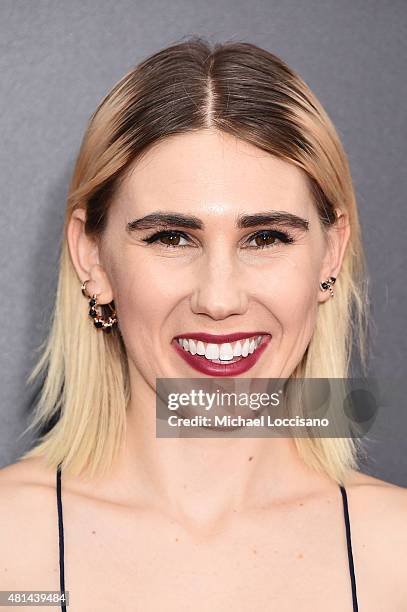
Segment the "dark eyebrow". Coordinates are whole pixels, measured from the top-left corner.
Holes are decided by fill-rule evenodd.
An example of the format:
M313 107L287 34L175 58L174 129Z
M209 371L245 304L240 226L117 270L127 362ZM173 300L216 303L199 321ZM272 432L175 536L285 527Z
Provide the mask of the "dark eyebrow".
M139 219L135 219L127 224L127 231L135 231L139 230L152 229L156 227L169 226L181 227L191 229L202 229L204 226L203 222L198 218L194 216L186 216L176 213L163 213L158 211L147 215Z
M205 226L202 220L194 216L173 213L156 211L141 218L128 222L126 227L129 232L170 226L188 229L202 230ZM236 226L241 229L246 228L269 224L288 227L305 231L309 231L309 221L294 214L283 211L265 211L265 212L249 215L239 215L236 219Z
M237 228L245 228L269 224L290 227L293 229L298 229L308 231L309 227L309 221L292 213L284 211L267 211L251 215L240 215L237 219Z

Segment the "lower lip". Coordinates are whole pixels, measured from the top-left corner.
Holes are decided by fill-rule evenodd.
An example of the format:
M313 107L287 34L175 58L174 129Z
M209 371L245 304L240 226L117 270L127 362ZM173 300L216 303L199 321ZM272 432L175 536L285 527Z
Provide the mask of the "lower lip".
M249 370L258 360L271 339L271 336L268 335L263 337L257 348L254 352L236 362L222 364L214 363L198 355L193 355L182 347L176 339L172 341L172 345L179 355L194 369L204 374L216 376L237 376Z

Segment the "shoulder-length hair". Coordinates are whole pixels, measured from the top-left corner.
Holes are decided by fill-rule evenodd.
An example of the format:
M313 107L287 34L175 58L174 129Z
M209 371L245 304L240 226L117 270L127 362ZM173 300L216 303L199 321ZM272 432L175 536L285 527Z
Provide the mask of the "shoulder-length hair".
M319 305L316 325L308 348L291 377L347 378L350 374L352 346L358 351L362 368L366 370L368 327L368 277L352 180L347 158L335 128L322 106L305 82L276 55L247 42L228 42L211 45L198 35L161 50L144 60L126 74L103 99L89 120L77 158L68 194L56 297L49 334L40 347L40 357L28 378L29 384L43 373L43 383L29 429L39 427L43 429L35 446L20 458L42 456L50 468L61 464L65 472L75 475L85 472L90 475L107 473L122 446L126 430L126 407L131 395L125 345L118 329L110 334L97 331L88 316L88 304L80 290L80 281L71 260L66 237L67 226L73 211L79 207L86 209L86 232L98 239L104 230L110 205L131 164L153 145L172 135L210 128L230 134L302 169L309 185L324 233L337 222L335 208L347 211L351 233L335 290L335 297ZM308 465L343 483L347 473L358 465L358 441L350 438L294 438L301 457Z

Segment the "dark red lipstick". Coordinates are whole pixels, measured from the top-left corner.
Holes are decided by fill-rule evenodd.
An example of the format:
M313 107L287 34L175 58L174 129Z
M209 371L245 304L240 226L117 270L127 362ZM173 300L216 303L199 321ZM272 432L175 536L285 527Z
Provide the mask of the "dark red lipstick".
M216 335L201 333L180 335L173 339L172 344L177 353L194 369L208 376L219 376L230 377L237 376L249 370L258 360L271 339L270 333L262 332L244 332L240 333L221 335ZM263 336L262 340L253 353L249 354L245 357L237 358L237 361L225 361L225 363L216 363L207 359L203 356L197 355L193 355L179 344L178 338L200 340L204 342L221 344L259 335Z

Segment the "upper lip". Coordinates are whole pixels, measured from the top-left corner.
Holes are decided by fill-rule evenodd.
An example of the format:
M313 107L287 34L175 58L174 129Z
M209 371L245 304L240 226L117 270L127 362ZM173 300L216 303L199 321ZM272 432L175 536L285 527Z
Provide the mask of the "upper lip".
M189 333L185 333L175 336L175 339L181 338L190 339L190 338L202 341L208 343L219 343L217 344L232 342L246 338L263 335L271 335L267 332L261 331L255 331L251 332L239 332L219 335L206 333L193 332Z

